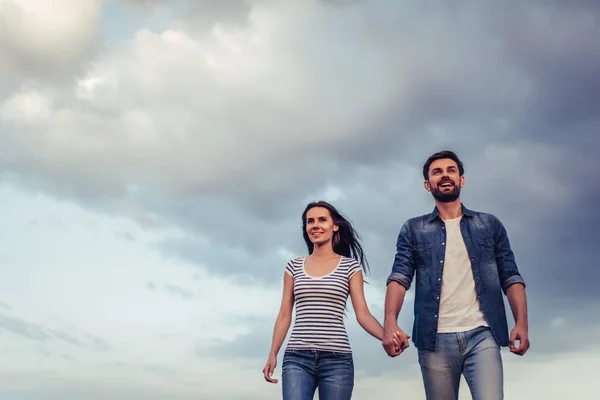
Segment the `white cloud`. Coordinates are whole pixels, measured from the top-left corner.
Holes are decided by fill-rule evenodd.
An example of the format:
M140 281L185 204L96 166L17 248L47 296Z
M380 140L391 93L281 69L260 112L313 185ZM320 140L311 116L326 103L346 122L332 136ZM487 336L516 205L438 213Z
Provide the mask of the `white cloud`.
M111 181L117 188L133 181L141 186L188 193L216 191L239 184L267 180L287 184L287 171L301 160L293 155L318 147L317 152L323 154L322 138L327 137L326 149L341 140L366 141L364 129L378 117L401 86L400 69L391 74L386 68L386 60L395 58L378 49L350 63L344 56L360 53L364 43L348 39L338 58L316 42L320 34L345 35L349 33L341 23L330 25L322 16L337 12L313 1L297 5L277 5L258 2L253 6L248 25L240 28L217 24L207 33L168 29L159 33L140 28L132 39L108 49L96 58L91 67L67 93L27 85L4 101L3 114L10 128L5 134L21 156L19 161L31 164L34 172L44 175L43 169L62 171L70 165L85 163L88 167L70 178L82 186L82 181ZM358 39L368 27L361 27L351 34ZM44 178L51 181L60 180L59 173ZM309 171L320 167L307 165ZM343 11L351 17L355 11Z
M21 78L31 78L26 73L34 73L39 76L47 76L58 71L72 72L91 51L98 34L100 0L55 0L50 2L31 0L0 0L0 72L6 77Z

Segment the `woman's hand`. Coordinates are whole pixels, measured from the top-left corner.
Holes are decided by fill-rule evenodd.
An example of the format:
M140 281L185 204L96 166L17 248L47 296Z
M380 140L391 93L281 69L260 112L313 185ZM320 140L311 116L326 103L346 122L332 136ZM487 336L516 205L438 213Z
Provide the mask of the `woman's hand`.
M270 355L268 360L263 370L263 374L266 381L270 383L277 384L279 380L272 378L273 374L277 364L277 359L275 355Z

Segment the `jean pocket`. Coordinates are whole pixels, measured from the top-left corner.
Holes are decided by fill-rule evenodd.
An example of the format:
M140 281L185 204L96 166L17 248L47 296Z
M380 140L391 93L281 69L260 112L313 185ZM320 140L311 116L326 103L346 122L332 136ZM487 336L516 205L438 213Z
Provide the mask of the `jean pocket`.
M352 360L352 353L348 352L334 352L336 351L332 352L332 353L335 358L348 360Z

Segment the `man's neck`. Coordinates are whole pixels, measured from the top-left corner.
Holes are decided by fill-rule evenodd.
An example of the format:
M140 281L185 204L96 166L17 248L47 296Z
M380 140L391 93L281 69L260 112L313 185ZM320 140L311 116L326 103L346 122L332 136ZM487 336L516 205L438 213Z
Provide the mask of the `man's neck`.
M449 220L459 218L462 214L462 206L460 198L452 202L442 202L436 201L436 204L440 218L443 220Z

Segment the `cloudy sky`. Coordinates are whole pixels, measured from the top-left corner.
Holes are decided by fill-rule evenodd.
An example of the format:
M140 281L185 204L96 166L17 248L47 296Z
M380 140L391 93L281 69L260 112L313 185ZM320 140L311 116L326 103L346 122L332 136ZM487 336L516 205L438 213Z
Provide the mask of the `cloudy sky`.
M532 349L523 359L504 352L507 399L586 398L597 382L595 370L600 359L600 323L597 256L600 191L598 178L600 142L600 9L596 1L483 0L476 2L403 2L388 0L218 0L53 0L0 0L0 300L0 398L8 400L192 399L231 400L280 399L280 386L266 384L261 376L280 299L284 265L290 257L305 255L300 216L307 201L329 199L352 220L363 238L372 271L366 291L372 312L382 320L385 279L390 272L398 229L407 218L430 212L434 203L422 187L421 166L428 155L442 149L456 150L466 163L465 205L495 214L504 222L528 287ZM347 326L355 354L357 399L424 398L414 347L393 361L386 356L379 343L359 328L350 311ZM399 318L405 331L412 326L412 293ZM461 399L470 398L463 383Z

